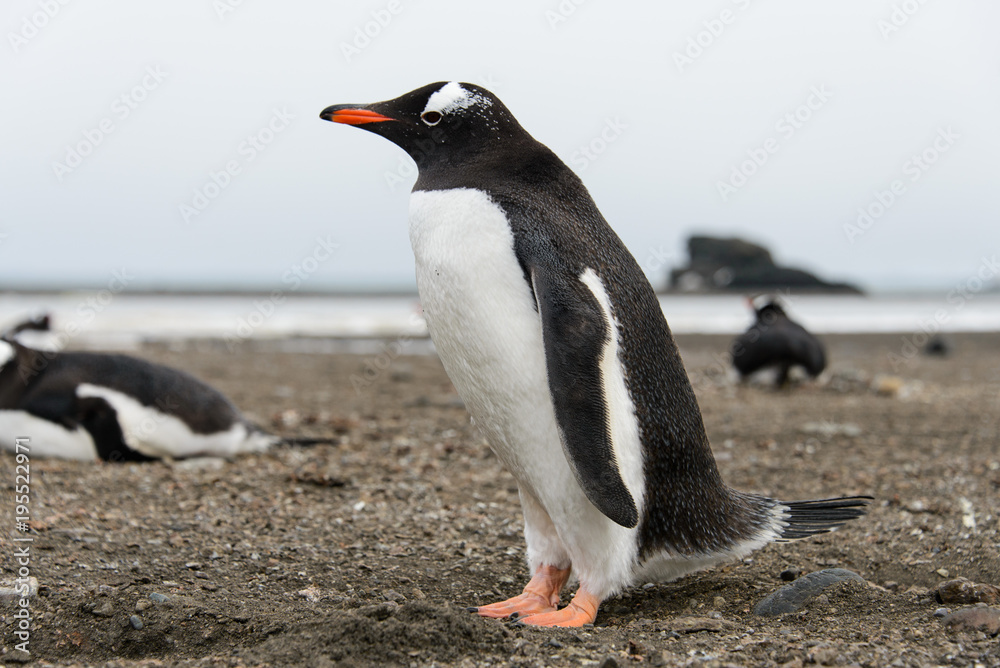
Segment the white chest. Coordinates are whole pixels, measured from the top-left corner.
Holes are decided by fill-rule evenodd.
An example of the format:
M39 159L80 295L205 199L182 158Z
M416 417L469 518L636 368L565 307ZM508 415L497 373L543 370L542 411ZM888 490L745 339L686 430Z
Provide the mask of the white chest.
M496 453L519 479L529 476L526 452L541 446L562 460L551 397L548 390L540 319L535 309L533 294L515 257L512 232L502 211L484 193L472 188L412 193L410 207L410 237L416 261L416 279L429 330L446 370Z

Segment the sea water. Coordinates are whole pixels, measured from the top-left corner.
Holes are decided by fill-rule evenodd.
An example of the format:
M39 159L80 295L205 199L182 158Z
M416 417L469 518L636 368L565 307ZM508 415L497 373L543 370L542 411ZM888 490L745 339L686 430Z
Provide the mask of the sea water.
M427 335L417 295L357 296L285 294L281 293L204 295L137 294L102 292L26 293L0 293L0 329L5 329L26 318L43 313L51 314L54 333L44 337L51 347L129 349L143 342L196 338L220 339L232 345L248 340L305 338L350 341L402 338L415 341ZM1000 331L1000 293L952 293L939 294L848 296L784 294L782 298L791 317L815 333L962 332ZM754 319L743 295L661 295L660 302L672 331L677 334L713 334L734 335L746 329ZM301 347L319 352L345 350L344 345L325 346L315 342Z

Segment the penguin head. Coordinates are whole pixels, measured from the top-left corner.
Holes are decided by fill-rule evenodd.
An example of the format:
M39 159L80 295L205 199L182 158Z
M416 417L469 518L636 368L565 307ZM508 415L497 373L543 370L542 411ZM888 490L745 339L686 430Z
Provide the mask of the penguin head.
M341 104L328 107L321 112L320 119L356 126L382 136L404 149L422 170L443 165L459 166L500 142L524 137L530 138L506 107L489 91L473 84L454 82L439 82L422 87L391 100L369 104Z
M777 296L761 295L754 298L748 298L748 303L751 309L755 311L758 320L764 319L787 318L787 315L783 307L781 300Z

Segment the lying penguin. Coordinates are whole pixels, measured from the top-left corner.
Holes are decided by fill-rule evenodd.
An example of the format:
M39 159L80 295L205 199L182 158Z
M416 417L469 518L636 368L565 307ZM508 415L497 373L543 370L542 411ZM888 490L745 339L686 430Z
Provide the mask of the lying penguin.
M528 563L533 575L521 595L472 610L486 617L518 616L526 625L577 626L593 622L602 601L630 584L670 579L740 557L765 544L823 533L863 514L868 497L785 502L734 490L723 484L712 455L697 402L654 291L631 254L603 218L579 178L550 150L532 138L493 93L472 84L439 82L382 103L330 106L319 115L325 120L357 126L396 143L414 159L420 171L410 199L410 235L421 302L433 342L445 368L491 447L517 480L524 517ZM572 573L580 583L568 606L558 610L560 592Z
M750 307L755 311L756 321L746 332L735 339L730 350L733 364L744 380L761 369L777 368L776 385L781 387L787 384L790 369L800 365L813 379L826 368L826 358L824 346L816 337L788 317L778 300L773 298L748 300Z
M13 335L27 329L48 329L47 318L21 324L0 338L0 443L5 450L13 449L15 437L30 437L31 455L82 460L129 461L200 456L227 457L243 453L259 452L286 440L265 432L248 422L226 397L213 388L184 372L125 355L81 352L48 352L30 348L16 341ZM322 443L323 439L293 439L298 444Z

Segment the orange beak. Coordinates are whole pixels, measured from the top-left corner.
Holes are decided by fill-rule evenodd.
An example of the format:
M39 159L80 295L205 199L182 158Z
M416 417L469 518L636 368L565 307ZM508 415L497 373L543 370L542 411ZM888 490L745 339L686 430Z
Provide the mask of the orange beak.
M391 118L363 108L352 107L349 105L337 105L326 108L320 115L321 119L343 124L356 125L379 122L396 120Z

